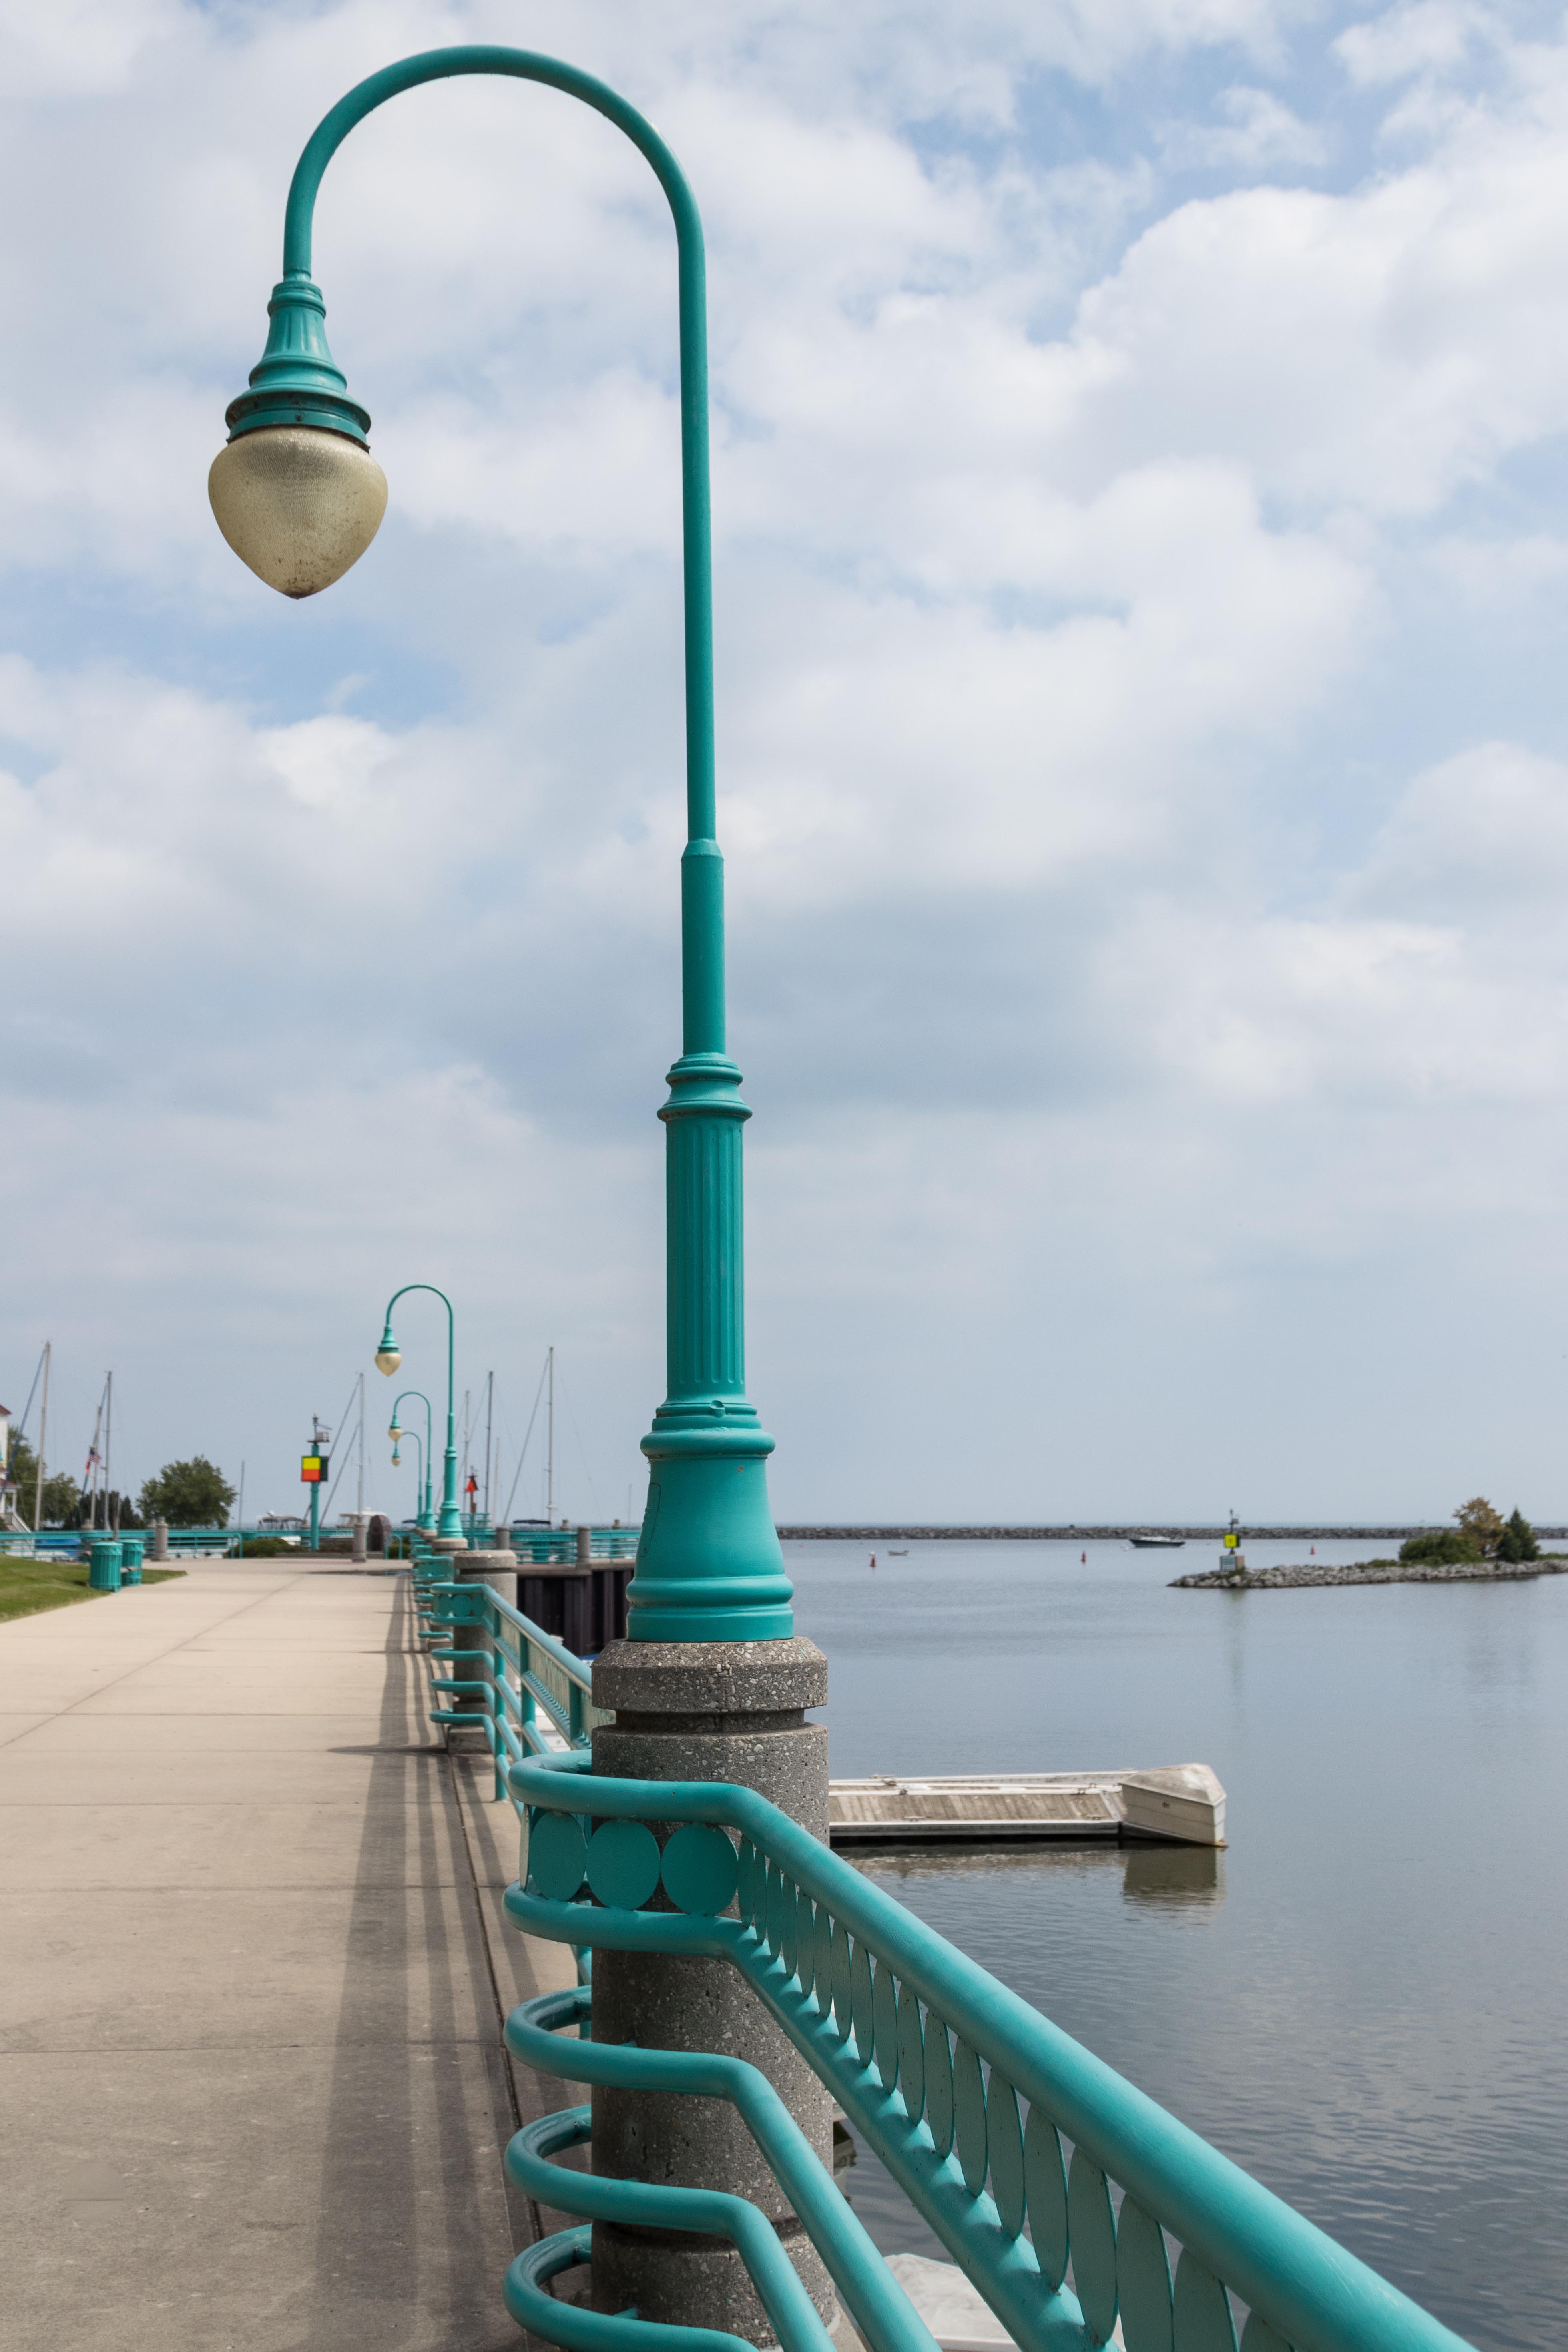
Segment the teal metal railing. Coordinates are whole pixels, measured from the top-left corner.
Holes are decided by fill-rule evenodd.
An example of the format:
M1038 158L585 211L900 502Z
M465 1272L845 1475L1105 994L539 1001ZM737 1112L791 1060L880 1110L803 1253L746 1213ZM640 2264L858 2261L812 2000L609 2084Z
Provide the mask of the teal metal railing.
M418 1548L411 1569L421 1632L436 1644L427 1653L434 1668L431 1689L441 1703L431 1711L433 1722L481 1732L495 1759L495 1797L510 1797L505 1770L510 1762L552 1750L541 1722L542 1715L571 1748L584 1750L594 1725L608 1718L593 1706L590 1669L483 1582L453 1582L450 1558ZM445 1637L465 1631L466 1644ZM468 1699L468 1707L452 1707L452 1699Z
M723 1958L739 1969L1023 2352L1085 2352L1119 2336L1126 2352L1459 2352L1461 2340L755 1793L730 1786L623 1780L592 1775L584 1715L550 1709L572 1747L550 1756L492 1705L498 1776L523 1820L522 1873L504 1902L523 1931L575 1947ZM589 2030L587 1990L522 2005L505 2028L514 2054L557 2078L734 2099L873 2352L930 2352L931 2338L858 2229L842 2227L843 2201L761 2075L737 2061L563 2039L564 2029ZM508 2172L532 2195L566 2214L724 2234L737 2245L786 2352L822 2352L825 2332L806 2296L780 2275L778 2241L759 2212L731 2198L578 2175L552 2159L588 2137L587 2109L574 2109L527 2128L507 2150ZM588 2257L589 2229L578 2227L526 2251L507 2274L507 2305L521 2325L573 2352L703 2352L738 2339L557 2304L547 2280ZM574 1689L588 1694L586 1670L483 1587L448 1587L429 1604L434 1628L461 1602L486 1620L491 1656L510 1644L527 1662L556 1652Z
M575 1528L535 1528L513 1525L508 1539L521 1564L572 1564L577 1558ZM635 1558L639 1535L637 1528L595 1527L590 1529L590 1557L597 1562Z
M871 2352L935 2352L934 2341L766 2077L746 2062L708 2053L651 2052L635 2046L595 2043L589 2037L592 1997L585 1988L526 2002L509 2018L505 2038L513 2053L538 2071L580 2082L727 2099L736 2106L816 2245ZM721 2235L736 2243L785 2352L827 2352L832 2341L772 2226L754 2205L733 2194L590 2177L556 2166L553 2157L590 2139L590 2108L583 2106L543 2118L515 2136L504 2159L509 2175L526 2193L555 2209L603 2221ZM579 2228L546 2240L514 2261L505 2281L505 2298L514 2319L539 2336L583 2352L623 2352L668 2345L671 2352L704 2352L720 2346L752 2352L735 2337L705 2329L656 2326L629 2315L572 2312L541 2290L551 2275L588 2259L590 2231ZM562 2045L555 2036L574 2025L582 2038Z

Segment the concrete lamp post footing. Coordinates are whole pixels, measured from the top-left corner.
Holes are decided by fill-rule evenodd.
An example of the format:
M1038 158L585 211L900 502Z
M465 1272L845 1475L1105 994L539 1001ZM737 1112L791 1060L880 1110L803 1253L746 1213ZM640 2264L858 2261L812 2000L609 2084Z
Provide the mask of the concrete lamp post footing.
M462 1585L483 1583L514 1609L517 1604L518 1555L510 1549L465 1550L459 1559L454 1559L454 1582ZM454 1679L494 1682L494 1669L489 1640L483 1626L458 1623L452 1628L452 1646L457 1654L452 1669ZM450 1703L457 1711L481 1719L490 1711L488 1701L476 1693L457 1694ZM464 1652L477 1654L465 1659Z
M756 1790L826 1843L828 1821L827 1728L805 1721L805 1710L826 1702L827 1661L808 1639L681 1644L617 1641L593 1665L593 1701L616 1717L593 1732L594 1771L619 1778L727 1782ZM723 2053L757 2064L773 2085L826 2166L831 2167L831 2096L727 1960L602 1951L594 1959L594 2040ZM598 2087L592 2091L594 2167L616 2177L726 2189L752 2200L772 2221L815 2304L831 2325L837 2299L826 2271L742 2119L722 2101ZM725 2242L595 2223L593 2237L594 2307L614 2313L632 2304L648 2319L723 2329L762 2346L775 2335L736 2250Z

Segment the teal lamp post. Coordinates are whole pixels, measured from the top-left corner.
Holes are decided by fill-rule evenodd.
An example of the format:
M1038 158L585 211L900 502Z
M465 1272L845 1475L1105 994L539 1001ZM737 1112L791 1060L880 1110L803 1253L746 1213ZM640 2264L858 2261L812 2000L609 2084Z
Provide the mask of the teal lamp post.
M394 1444L394 1463L399 1461L397 1448L404 1433L398 1423L398 1408L406 1398L413 1398L424 1404L426 1418L426 1433L420 1454L421 1476L416 1485L416 1526L423 1534L437 1532L431 1493L431 1465L433 1456L432 1409L428 1399L421 1391L403 1391L395 1402L387 1434ZM420 1444L417 1429L407 1433Z
M458 1472L455 1436L455 1318L449 1298L433 1285L416 1283L402 1286L388 1302L383 1337L374 1360L378 1369L388 1378L396 1371L402 1360L392 1326L392 1310L401 1297L415 1290L429 1291L440 1299L447 1309L448 1320L448 1388L442 1505L436 1535L465 1541L458 1499Z
M667 1394L641 1446L650 1464L648 1497L628 1600L630 1637L663 1643L755 1641L793 1634L792 1595L769 1506L764 1465L773 1445L744 1391L742 1291L742 1127L749 1116L726 1045L722 874L715 822L705 268L701 221L681 170L659 134L627 101L593 76L538 53L499 47L459 47L416 55L363 80L326 115L304 149L287 198L282 272L268 306L271 323L263 357L226 414L231 438L214 464L209 487L216 517L231 547L268 583L296 599L312 595L340 577L371 543L385 507L386 483L368 447L369 413L351 398L324 336L325 302L311 276L312 209L324 169L347 133L384 101L430 80L476 73L542 82L586 104L620 129L647 158L671 207L678 251L683 520L688 834L681 866L683 1037L660 1113L667 1133ZM450 1412L441 1532L460 1533ZM389 1328L378 1362L390 1371L398 1360Z
M428 1482L425 1468L426 1455L417 1429L404 1432L399 1429L392 1433L394 1439L392 1461L394 1466L401 1466L401 1444L406 1435L417 1447L416 1487L416 1504L421 1492L428 1496ZM415 1524L421 1532L434 1531L426 1526L427 1509L417 1511Z

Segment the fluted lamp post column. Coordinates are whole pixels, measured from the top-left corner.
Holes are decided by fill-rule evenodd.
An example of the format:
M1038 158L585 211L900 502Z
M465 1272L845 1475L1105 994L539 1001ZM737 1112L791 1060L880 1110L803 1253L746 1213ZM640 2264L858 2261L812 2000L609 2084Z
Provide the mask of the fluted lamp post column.
M722 862L716 839L705 270L701 220L681 169L659 133L628 101L591 75L537 52L466 46L412 57L359 83L325 117L304 149L287 198L282 276L271 297L267 350L226 417L231 437L211 469L211 500L225 538L258 576L291 597L307 598L338 579L371 544L385 507L386 483L367 446L370 422L328 349L322 297L311 276L312 208L325 167L350 130L385 100L432 79L481 73L537 82L581 100L623 131L649 163L670 207L676 239L679 332L688 836L681 863L682 1042L660 1112L667 1134L667 1393L642 1444L651 1475L628 1604L628 1636L595 1661L593 1696L616 1717L594 1734L595 1769L628 1777L730 1781L756 1788L826 1839L826 1732L804 1716L826 1699L826 1661L793 1631L792 1595L767 1498L766 1460L773 1446L744 1390L741 1074L726 1050ZM831 2116L826 2094L725 1961L603 1953L595 1963L593 2033L596 2040L731 2051L764 2067L827 2161ZM595 2090L593 2165L602 2172L742 2190L769 2214L825 2315L834 2304L829 2282L742 2125L726 2103ZM769 2338L772 2331L732 2247L595 2225L593 2295L596 2307ZM441 1529L458 1531L455 1459L449 1436ZM390 1372L399 1361L389 1322L377 1363Z
M450 1299L433 1285L416 1283L402 1286L388 1302L383 1335L374 1360L378 1370L390 1378L399 1368L402 1360L392 1325L392 1311L401 1297L415 1290L427 1291L440 1299L447 1309L448 1324L447 1405L443 1474L443 1501L436 1532L437 1539L451 1539L460 1548L467 1548L458 1497L458 1462L455 1431L455 1318Z

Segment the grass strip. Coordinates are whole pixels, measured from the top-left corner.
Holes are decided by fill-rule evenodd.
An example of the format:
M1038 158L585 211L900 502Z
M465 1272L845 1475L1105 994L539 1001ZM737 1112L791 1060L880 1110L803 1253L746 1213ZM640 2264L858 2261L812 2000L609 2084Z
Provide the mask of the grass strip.
M26 1556L0 1558L0 1622L110 1595L96 1592L89 1584L89 1570L88 1563ZM142 1582L149 1585L185 1574L183 1569L142 1567Z

